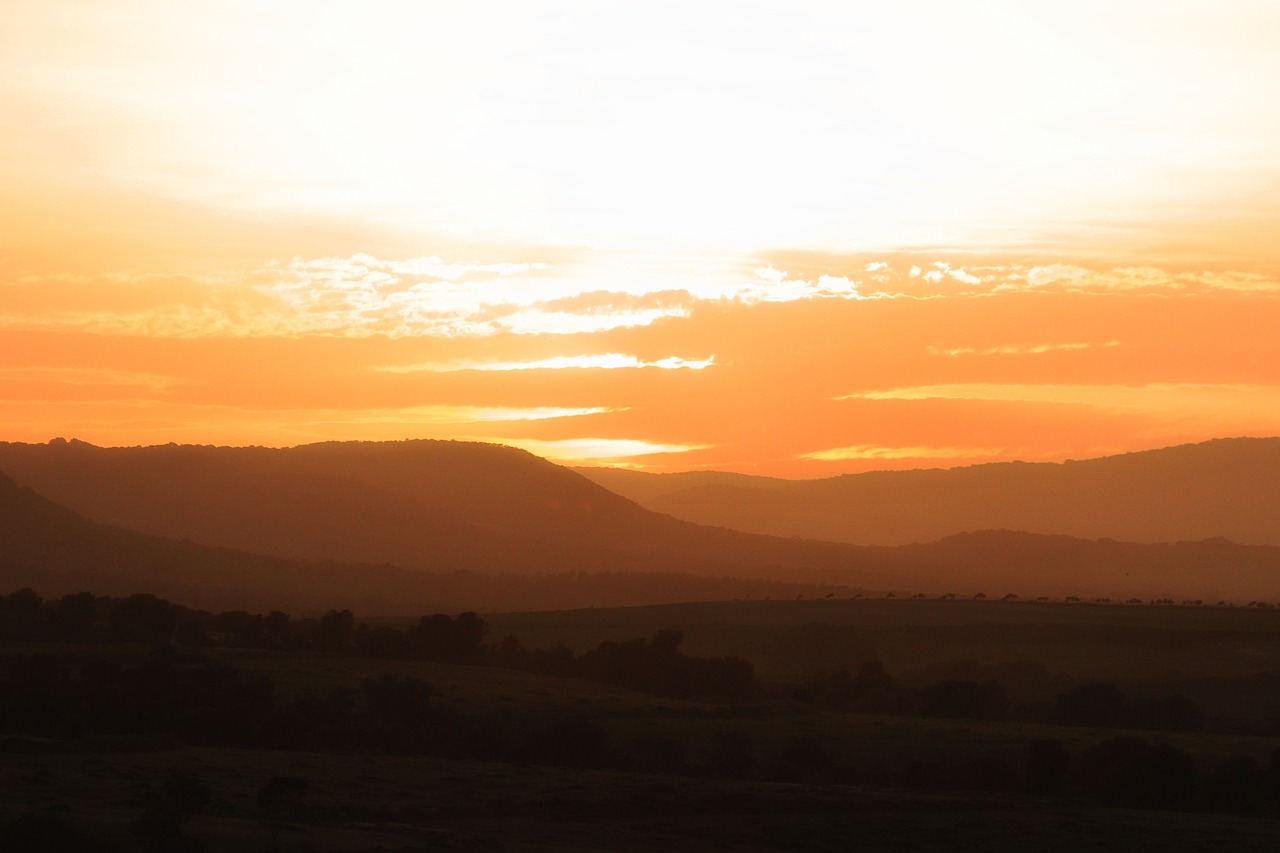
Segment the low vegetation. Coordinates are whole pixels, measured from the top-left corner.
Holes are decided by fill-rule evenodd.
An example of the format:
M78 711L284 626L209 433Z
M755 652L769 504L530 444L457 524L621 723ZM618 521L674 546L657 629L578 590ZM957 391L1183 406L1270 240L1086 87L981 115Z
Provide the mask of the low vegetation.
M82 593L48 601L26 588L0 598L0 749L41 765L33 779L93 754L112 765L128 754L188 755L191 750L235 751L267 766L290 754L308 766L353 754L505 767L521 778L539 767L568 780L590 773L653 779L669 808L668 791L697 782L739 797L750 788L755 810L778 808L787 785L803 785L813 804L878 791L1067 804L1099 815L1116 808L1267 818L1280 817L1280 718L1254 718L1251 732L1213 730L1197 701L1176 693L1131 692L1109 681L1056 681L1053 694L1029 701L1025 682L1045 679L1044 667L1027 664L896 673L874 656L859 667L817 671L788 680L760 680L744 656L684 654L682 631L672 626L626 640L605 639L587 648L525 646L514 634L495 637L477 613L435 614L393 624L366 623L344 609L311 617L194 610L144 593L118 599ZM105 817L84 806L69 814L22 807L41 798L17 794L25 784L6 774L5 834L32 849L202 849L254 849L220 843L209 821L247 820L260 830L255 849L365 849L359 845L291 844L287 826L324 823L308 803L314 772L259 773L251 803L232 804L219 790L214 761L203 773L159 762L133 807ZM562 801L577 818L608 819L579 794ZM475 673L488 690L484 702L460 674ZM642 816L653 801L618 807L620 815ZM695 819L674 833L690 845ZM1275 827L1265 820L1244 835ZM353 684L338 673L358 673Z

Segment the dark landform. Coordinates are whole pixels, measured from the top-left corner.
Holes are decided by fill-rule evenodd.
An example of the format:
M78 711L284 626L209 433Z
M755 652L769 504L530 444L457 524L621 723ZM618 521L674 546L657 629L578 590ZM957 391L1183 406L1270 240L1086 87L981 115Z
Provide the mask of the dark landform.
M195 851L652 850L1206 850L1271 850L1280 839L1280 675L1245 670L1280 660L1280 612L1274 609L901 600L730 602L535 614L433 614L414 619L368 622L345 610L300 619L285 612L204 611L146 594L49 598L22 588L0 596L0 844L14 851ZM1196 672L1152 672L1148 659L1199 645ZM695 636L746 653L709 655L691 647ZM540 624L570 637L572 644L532 642Z
M1223 539L1141 543L1010 530L968 530L927 543L884 547L800 540L701 526L647 510L563 468L511 448L456 442L342 443L289 449L181 447L107 449L58 440L47 445L0 444L0 848L9 851L161 851L690 850L1275 850L1280 834L1280 548Z
M669 572L617 572L604 567L598 572L550 572L502 574L500 562L492 572L462 571L433 572L402 569L383 564L289 559L153 536L94 522L44 498L0 475L0 585L37 587L54 596L90 590L120 596L142 588L208 608L245 607L257 610L292 609L307 612L346 607L387 616L407 615L427 609L460 610L544 609L735 598L785 598L853 594L846 585L753 577L740 578Z
M368 612L402 613L426 606L459 609L554 608L717 598L864 594L1107 598L1129 600L1272 601L1280 597L1280 548L1213 539L1167 543L1133 543L997 530L966 532L936 542L888 548L781 538L698 525L643 509L564 468L510 447L460 442L332 443L285 449L178 446L105 448L57 440L46 445L0 444L0 461L17 481L87 517L83 518L2 480L9 555L0 554L0 571L14 583L55 582L55 577L24 572L62 572L59 589L69 590L97 573L127 580L118 592L145 580L149 588L206 603L200 595L226 594L267 608L304 582L317 607L355 605Z
M690 521L759 533L862 544L893 545L927 542L964 532L994 529L1151 543L1221 537L1245 544L1280 545L1280 438L1232 438L1063 463L1004 462L945 469L882 471L798 481L715 472L660 474L605 468L575 468L591 480L646 507Z
M411 569L503 571L507 572L653 569L663 560L673 572L699 566L699 574L737 574L730 567L792 568L801 566L850 570L848 545L767 537L693 524L651 512L563 467L520 450L498 445L455 441L335 442L280 449L172 445L130 448L102 448L74 440L41 445L0 443L0 471L40 494L95 521L155 535L291 558L387 563Z

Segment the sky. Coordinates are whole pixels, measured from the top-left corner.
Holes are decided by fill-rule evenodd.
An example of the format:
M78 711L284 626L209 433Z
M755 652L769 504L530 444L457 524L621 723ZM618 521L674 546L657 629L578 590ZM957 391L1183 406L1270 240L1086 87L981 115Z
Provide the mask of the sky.
M782 2L162 2L158 0L5 0L0 36L0 440L41 442L60 436L106 445L181 443L284 446L323 440L450 438L510 443L563 463L816 477L867 470L1091 457L1226 436L1280 434L1280 6L1271 0Z

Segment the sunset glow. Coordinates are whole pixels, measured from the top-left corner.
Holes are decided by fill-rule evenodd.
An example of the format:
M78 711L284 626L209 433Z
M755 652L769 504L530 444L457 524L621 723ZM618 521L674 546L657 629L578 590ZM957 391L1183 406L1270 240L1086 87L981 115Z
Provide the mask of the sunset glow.
M0 72L0 440L42 442L59 435L111 446L175 442L284 445L331 439L464 438L512 444L568 464L624 464L656 471L719 469L809 478L860 470L1096 456L1228 435L1280 435L1280 50L1280 7L1269 0L1210 2L756 3L163 3L153 0L7 3Z

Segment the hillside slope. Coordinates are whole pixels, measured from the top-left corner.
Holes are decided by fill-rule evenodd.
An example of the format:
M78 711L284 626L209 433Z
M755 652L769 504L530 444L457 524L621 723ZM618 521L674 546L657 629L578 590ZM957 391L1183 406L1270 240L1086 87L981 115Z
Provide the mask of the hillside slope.
M777 538L697 525L647 510L572 471L512 447L465 442L431 441L324 443L284 449L181 446L103 448L76 441L44 444L0 444L0 472L92 520L146 533L285 557L384 563L410 568L496 572L611 571L669 571L742 576L743 567L756 567L750 574L788 574L788 570L838 571L846 577L858 570L859 551L846 545Z
M156 537L93 522L0 475L0 596L27 586L50 598L83 591L118 596L146 592L210 610L232 609L265 612L275 609L302 614L346 607L367 616L407 616L469 610L525 610L666 603L682 601L811 597L852 592L835 584L813 584L786 578L703 576L658 571L505 575L460 571L440 573L358 563L292 560Z
M950 469L871 472L803 482L707 473L653 475L580 468L582 474L655 510L698 523L781 536L794 536L862 544L894 545L930 541L971 530L1000 529L1150 543L1223 537L1240 543L1280 545L1280 438L1234 438L1080 461L1057 463L1006 462Z

